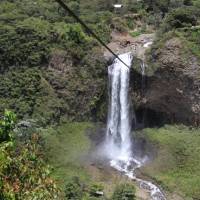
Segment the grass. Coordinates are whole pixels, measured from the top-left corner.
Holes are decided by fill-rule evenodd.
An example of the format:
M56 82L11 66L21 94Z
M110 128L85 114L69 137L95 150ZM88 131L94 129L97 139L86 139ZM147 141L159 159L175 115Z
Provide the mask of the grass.
M166 126L162 128L146 129L144 131L145 137L147 137L149 141L158 147L157 156L154 161L144 168L144 173L145 173L154 179L159 183L166 189L171 192L176 192L184 196L184 198L191 198L197 200L200 198L200 145L200 129L194 129L183 126Z
M92 132L95 128L93 124L86 122L70 122L57 127L42 130L42 135L45 142L45 155L49 164L53 167L53 173L52 175L57 182L57 184L59 187L62 195L64 196L64 192L65 184L69 181L75 176L79 178L81 182L89 187L94 184L99 184L104 186L104 192L107 197L111 197L116 186L120 183L125 183L130 182L126 177L122 177L121 174L116 173L115 170L106 169L102 169L95 166L88 165L86 158L88 154L91 147L92 143L88 135L88 133Z
M130 34L132 37L136 37L142 34L140 31L132 31L134 32L130 32Z
M157 149L157 156L154 161L142 169L144 173L153 179L166 190L172 193L176 193L184 197L184 199L191 198L195 200L198 200L200 196L200 146L199 148L200 140L200 129L194 129L183 126L166 126L161 128L145 129L143 131L144 135ZM85 163L85 159L92 145L86 130L94 128L91 123L83 122L69 122L71 123L66 123L54 128L51 128L41 131L46 145L45 153L49 163L54 167L53 175L61 189L63 188L66 182L75 176L79 177L82 182L89 184L96 182L103 184L105 187L105 192L107 196L111 196L113 189L122 177L115 176L112 172L107 173L96 168L91 171L93 169L87 169ZM109 180L103 178L102 176L109 177Z
M199 41L200 28L194 30L192 29L190 29L183 31L180 30L180 31L176 33L180 36L179 37L183 38L185 43L186 43L186 46L191 53L197 57L200 62L200 49L199 45L200 39Z
M87 134L87 130L93 128L92 124L85 122L77 123L79 122L70 122L72 123L67 123L55 128L50 128L42 131L43 136L45 141L46 150L45 154L47 158L49 163L54 167L54 171L53 175L55 179L59 181L62 186L65 182L75 176L79 177L83 181L87 181L91 178L83 166L81 161L87 154L90 148L91 143Z

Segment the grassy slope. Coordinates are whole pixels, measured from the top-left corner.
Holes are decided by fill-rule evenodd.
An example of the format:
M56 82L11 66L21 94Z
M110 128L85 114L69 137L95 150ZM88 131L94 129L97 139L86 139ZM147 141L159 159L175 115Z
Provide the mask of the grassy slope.
M167 126L157 129L145 129L144 133L147 138L158 147L158 153L156 159L150 164L143 169L145 173L150 176L162 185L166 189L171 192L176 192L181 194L188 198L190 197L194 199L200 199L200 146L199 148L200 140L200 129L191 129L187 127L181 126Z
M89 186L94 184L98 184L103 186L106 197L111 197L115 188L118 184L125 183L133 183L130 180L115 171L108 168L103 168L96 166L90 165L90 163L87 163L86 157L92 145L90 138L88 137L88 133L94 132L94 125L88 122L69 122L71 123L66 123L54 128L42 130L42 134L44 139L46 148L45 150L45 154L49 164L53 167L54 170L52 175L57 181L61 191L63 191L65 184L69 181L75 176L79 178L81 182Z
M93 127L91 123L83 122L79 123L77 122L70 123L64 124L58 127L45 130L43 133L46 145L46 150L45 148L47 158L49 162L54 168L54 176L62 185L68 180L74 176L78 176L81 180L86 181L90 179L89 175L81 164L81 157L86 156L90 148L91 144L89 138L86 133L87 133L86 129L90 129Z

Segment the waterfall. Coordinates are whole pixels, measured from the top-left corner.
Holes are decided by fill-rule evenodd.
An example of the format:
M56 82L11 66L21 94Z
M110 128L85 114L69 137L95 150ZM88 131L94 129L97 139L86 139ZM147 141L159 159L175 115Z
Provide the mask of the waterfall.
M139 159L134 156L132 152L131 131L131 121L129 95L129 85L130 67L133 59L132 53L124 53L126 54L119 55L119 58L127 64L125 66L120 60L116 58L111 66L108 67L109 85L109 107L107 123L106 136L105 144L103 145L102 150L107 157L108 157L110 161L110 165L117 170L122 172L130 178L134 180L139 184L142 189L147 189L151 196L152 200L166 200L164 196L158 187L150 182L140 179L136 178L134 173L135 169L140 167L144 164L145 160ZM141 65L142 69L144 70L145 65Z
M104 147L104 151L106 155L110 160L111 166L121 171L124 171L127 175L133 174L133 170L141 166L141 162L132 155L131 128L132 127L131 120L132 122L130 110L129 89L130 68L133 58L132 53L124 53L126 54L119 55L120 59L124 61L127 64L125 65L116 58L111 66L108 67L109 85L109 108L107 124L106 137L106 141Z
M117 59L113 62L113 65L109 66L108 70L109 80L109 112L108 117L106 139L109 144L109 154L110 158L114 159L118 154L117 159L122 160L128 160L131 156L131 143L130 134L131 130L130 111L129 94L128 96L129 86L129 75L130 69ZM119 56L129 67L132 61L132 57L130 53L126 53Z

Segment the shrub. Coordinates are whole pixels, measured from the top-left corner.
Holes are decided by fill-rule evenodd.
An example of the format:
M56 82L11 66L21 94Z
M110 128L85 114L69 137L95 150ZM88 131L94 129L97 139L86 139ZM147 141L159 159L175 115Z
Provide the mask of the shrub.
M146 6L148 11L152 11L161 12L164 14L168 11L170 2L170 0L153 0L155 1L149 0L144 0L145 6Z
M40 90L40 84L41 78L37 70L33 69L28 69L24 70L24 69L13 70L3 74L4 75L0 75L0 100L1 102L0 107L0 111L3 111L5 107L6 108L13 109L14 111L18 112L18 116L21 118L22 117L31 115L33 111L36 99L39 95L38 93Z
M126 11L127 10L134 13L138 13L143 7L143 5L141 1L133 0L128 0L126 7Z
M193 3L194 6L200 8L200 1L198 0L194 0Z
M95 198L101 197L104 195L98 194L99 192L102 193L104 188L101 184L94 184L90 186L90 191L89 192L91 197L97 197Z
M1 199L8 200L27 199L25 200L40 199L56 200L58 197L58 191L54 182L50 176L50 170L49 166L47 166L42 158L41 150L41 146L39 144L40 138L36 133L32 136L31 140L26 143L20 144L19 142L12 140L11 142L10 140L15 123L15 116L11 111L6 111L3 119L0 124L0 131L1 135L9 135L9 140L2 143L0 143L0 195Z
M65 196L66 200L81 200L83 196L83 186L82 186L78 177L75 177L65 185Z
M39 144L38 146L38 141L39 137L35 134L32 138L28 143L22 145L15 144L15 146L9 146L5 147L1 146L1 150L3 149L4 158L1 155L0 164L0 170L2 185L0 192L3 196L5 200L25 199L44 199L53 200L57 199L58 195L58 191L55 184L53 180L50 176L50 168L46 165L41 156L41 150Z
M162 32L166 32L172 29L182 28L185 27L189 27L194 26L198 24L198 20L200 16L199 11L200 10L194 7L182 7L175 10L174 10L170 13L168 15L165 20L163 25L162 26Z
M10 111L6 110L4 114L3 120L0 120L0 143L4 141L11 141L13 137L12 133L12 129L14 128L16 120L16 117L14 113Z
M127 26L126 21L118 17L119 18L115 18L112 20L111 27L111 28L119 32L126 32L127 30Z
M136 37L142 34L141 33L140 31L133 31L135 32L130 32L130 34L132 37Z
M114 193L112 197L112 200L134 200L136 199L135 192L135 187L131 184L121 184L119 185L118 185L115 189Z
M48 31L50 30L48 22L46 22L43 20L32 18L16 23L16 25L6 25L0 24L0 55L1 53L0 62L0 71L9 66L16 66L25 65L34 66L42 64L46 62L48 57L49 49L50 36L48 35Z

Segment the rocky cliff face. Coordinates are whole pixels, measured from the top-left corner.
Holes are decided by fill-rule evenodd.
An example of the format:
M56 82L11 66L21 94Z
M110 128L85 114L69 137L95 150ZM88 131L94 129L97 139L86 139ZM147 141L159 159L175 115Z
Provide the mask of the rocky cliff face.
M147 76L148 82L145 95L142 106L153 111L156 111L153 113L163 113L159 117L164 117L163 120L174 123L183 123L196 126L200 125L200 64L198 59L191 53L186 50L183 43L180 38L176 37L166 40L161 48L152 48L150 61L149 66L155 70L152 76Z
M136 115L138 128L141 126L148 126L161 125L167 123L183 123L189 125L200 126L200 62L196 56L187 48L187 44L179 37L170 37L160 41L155 41L151 49L145 45L154 40L154 34L144 34L133 39L129 36L114 35L111 43L109 44L111 48L120 53L131 51L134 55L133 64L131 70L130 89L132 104ZM146 66L145 75L142 75L142 71L141 67L143 60ZM105 57L109 57L109 53L105 52Z

